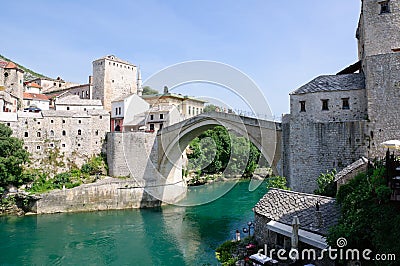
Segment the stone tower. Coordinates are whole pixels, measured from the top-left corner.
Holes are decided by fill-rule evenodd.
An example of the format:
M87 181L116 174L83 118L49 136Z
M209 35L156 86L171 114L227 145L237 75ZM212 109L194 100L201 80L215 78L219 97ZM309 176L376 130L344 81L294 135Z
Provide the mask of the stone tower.
M93 61L93 99L100 99L102 102L105 110L111 111L111 103L114 99L122 97L133 93L137 93L137 67L131 63L121 60L113 55L109 55Z
M7 62L9 63L4 67L4 85L7 89L6 90L13 95L18 98L18 99L22 104L24 87L23 85L24 77L23 78L24 71L18 67L15 63L11 62ZM19 103L19 107L18 109L22 106Z
M384 141L392 139L400 139L400 124L398 120L400 109L400 4L400 0L362 0L362 9L356 36L358 40L359 53L359 58L362 62L362 70L365 75L365 83L367 103L368 137L368 144L370 152L369 157L382 156L384 151L380 145Z

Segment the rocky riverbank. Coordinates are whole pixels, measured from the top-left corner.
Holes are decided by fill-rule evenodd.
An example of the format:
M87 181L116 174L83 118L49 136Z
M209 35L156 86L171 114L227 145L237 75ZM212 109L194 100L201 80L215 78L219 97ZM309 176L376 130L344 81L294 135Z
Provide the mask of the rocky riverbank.
M272 169L270 168L257 168L253 174L251 175L253 176L246 177L242 175L225 175L221 173L215 174L203 175L201 176L196 173L190 173L185 179L186 182L188 186L196 186L203 185L215 182L220 182L236 180L247 180L251 179L262 180L272 175Z

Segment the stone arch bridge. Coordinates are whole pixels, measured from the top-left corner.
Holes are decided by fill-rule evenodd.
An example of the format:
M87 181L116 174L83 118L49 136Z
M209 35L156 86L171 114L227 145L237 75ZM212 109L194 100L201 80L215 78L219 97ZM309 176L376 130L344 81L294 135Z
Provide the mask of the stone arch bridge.
M150 194L158 199L168 203L172 203L186 194L186 185L183 180L182 175L183 153L190 142L192 140L206 130L218 126L223 126L227 129L247 138L257 147L276 173L281 172L281 148L282 136L281 123L219 112L210 112L201 114L173 125L166 127L154 134L142 132L113 132L108 134L107 143L107 156L110 175L115 176L130 176L135 178L138 187L142 187Z

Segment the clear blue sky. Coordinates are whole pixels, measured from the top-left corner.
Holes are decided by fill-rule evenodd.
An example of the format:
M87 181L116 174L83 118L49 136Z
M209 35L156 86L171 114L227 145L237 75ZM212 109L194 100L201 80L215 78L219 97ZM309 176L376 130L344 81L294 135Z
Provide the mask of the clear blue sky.
M0 53L9 58L38 72L54 78L60 76L65 80L83 83L87 82L87 78L91 73L91 62L109 53L141 66L143 79L170 65L189 60L210 60L222 62L234 66L248 75L259 85L269 102L275 116L289 111L289 93L318 75L325 74L332 74L357 61L355 32L360 11L361 0L291 0L285 1L263 0L214 0L192 1L175 0L87 1L40 0L32 1L22 0L18 1L6 1L1 4L1 16L0 31L2 38ZM205 96L208 90L183 88L184 93ZM240 106L234 99L229 103L230 97L213 89L213 97L220 95L228 104Z

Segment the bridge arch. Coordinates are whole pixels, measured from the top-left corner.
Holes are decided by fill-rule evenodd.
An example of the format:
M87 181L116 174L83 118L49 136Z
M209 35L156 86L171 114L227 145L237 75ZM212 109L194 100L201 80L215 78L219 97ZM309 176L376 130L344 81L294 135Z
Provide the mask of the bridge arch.
M211 112L205 113L165 128L158 132L157 140L158 138L159 162L158 160L159 172L167 179L167 183L182 180L182 155L186 148L192 140L206 130L219 126L223 126L229 131L233 131L238 134L247 138L255 145L266 159L273 169L275 173L279 173L277 165L280 160L281 146L281 134L280 123L224 113Z

